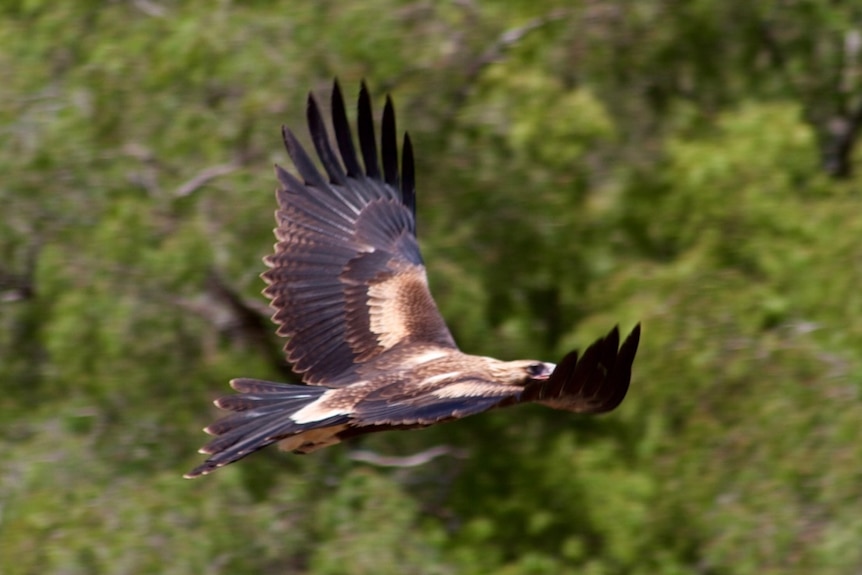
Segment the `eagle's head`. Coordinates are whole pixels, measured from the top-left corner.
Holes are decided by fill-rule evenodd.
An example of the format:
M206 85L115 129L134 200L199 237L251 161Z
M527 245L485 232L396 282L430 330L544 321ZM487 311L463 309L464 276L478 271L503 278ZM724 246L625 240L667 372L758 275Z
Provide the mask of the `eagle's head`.
M523 386L532 381L542 381L548 379L556 366L556 364L534 360L517 360L515 361L496 361L490 366L490 370L494 377L495 381L508 385L512 385Z

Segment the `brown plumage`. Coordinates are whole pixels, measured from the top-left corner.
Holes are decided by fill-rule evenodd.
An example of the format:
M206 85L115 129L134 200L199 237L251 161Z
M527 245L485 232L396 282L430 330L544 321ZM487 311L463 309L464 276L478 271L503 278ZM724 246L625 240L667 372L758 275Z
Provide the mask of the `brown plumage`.
M284 351L295 372L302 375L304 386L241 378L230 381L237 394L223 397L214 404L233 413L204 429L216 437L200 450L210 457L185 477L201 476L277 441L286 450L306 453L356 435L383 430L418 428L517 403L532 402L579 413L599 413L613 410L625 397L640 336L639 324L620 345L617 327L588 347L582 356L573 350L557 366L534 360L505 361L465 354L458 349L430 293L415 233L415 189L412 147L408 135L404 137L399 174L394 108L388 97L383 110L380 166L370 99L363 83L358 102L359 147L364 166L359 163L339 86L335 82L331 105L337 151L333 148L315 99L309 94L307 116L311 138L326 175L325 179L291 131L283 128L284 143L300 177L277 167L276 253L264 259L269 268L263 275L280 336L287 338Z

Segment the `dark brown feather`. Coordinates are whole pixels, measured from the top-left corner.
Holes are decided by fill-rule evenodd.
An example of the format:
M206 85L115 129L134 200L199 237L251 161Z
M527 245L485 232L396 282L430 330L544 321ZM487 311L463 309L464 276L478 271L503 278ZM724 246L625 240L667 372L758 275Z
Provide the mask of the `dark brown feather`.
M358 104L358 114L357 121L359 134L360 146L365 167L365 175L369 178L376 179L380 179L380 174L378 160L371 99L364 80L361 85Z
M363 176L363 172L357 160L352 134L347 116L343 97L339 83L335 80L331 98L331 105L333 124L335 134L341 157L347 171L347 175L353 178L359 178Z
M314 98L309 93L307 104L307 119L314 146L323 166L329 177L331 183L343 186L347 185L346 175L336 155L331 146L321 113Z
M412 144L408 134L405 133L403 143L402 166L402 178L401 185L403 202L413 216L411 231L415 237L417 232L416 227L417 220L416 215L415 178L414 162Z
M285 145L301 178L276 167L279 184L275 254L265 259L271 269L262 274L268 285L264 293L271 298L279 335L289 338L285 346L286 357L307 384L344 386L355 380L361 364L401 343L423 343L455 348L455 344L428 290L425 271L414 232L415 191L411 150L402 155L409 189L399 190L398 157L394 109L389 99L384 109L382 131L383 176L379 170L370 97L365 86L360 93L358 119L360 146L365 163L365 173L360 170L338 84L333 87L332 112L338 155L330 142L322 115L311 94L306 112L312 141L329 180L323 177L290 129L283 129Z
M553 408L582 413L601 413L611 411L619 405L626 395L630 382L632 366L640 339L640 324L638 323L619 348L619 335L616 327L606 336L594 342L579 359L577 350L567 354L547 380L528 383L519 398L519 402L538 402Z
M391 98L387 96L382 119L381 130L381 148L384 177L384 181L392 187L399 187L398 163L397 140L394 107Z

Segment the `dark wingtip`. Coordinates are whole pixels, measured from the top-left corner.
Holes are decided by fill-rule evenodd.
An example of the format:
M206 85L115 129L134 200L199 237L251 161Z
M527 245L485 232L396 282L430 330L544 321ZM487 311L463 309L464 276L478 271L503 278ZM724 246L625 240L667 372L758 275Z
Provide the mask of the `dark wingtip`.
M606 396L602 404L602 413L611 411L620 405L627 394L630 384L633 364L639 344L641 328L639 322L629 334L620 346L610 371L606 377L610 393Z
M625 342L622 343L624 347L630 340L633 347L636 352L641 339L641 326L640 322L638 322L627 337Z
M290 191L297 192L303 188L303 184L294 176L279 165L277 163L274 167L279 186L276 191L276 197L280 208L284 208L289 202L288 196Z
M410 211L413 217L413 227L411 231L416 235L416 198L414 157L412 144L408 133L405 133L403 141L402 152L401 186L402 200L405 205Z
M381 128L381 146L384 181L391 186L395 188L399 188L397 133L394 105L390 96L387 95L384 107Z
M521 401L538 401L554 408L584 413L601 413L613 410L620 404L626 395L629 387L633 363L640 339L640 325L639 323L619 346L619 329L616 325L608 334L592 343L579 358L576 350L565 356L546 382L533 386L528 385L521 397Z
M281 129L282 139L286 149L290 154L290 143L292 132L288 126L282 124Z
M327 185L317 168L293 132L293 131L282 125L282 135L286 149L293 162L294 166L302 177L306 184L310 185L319 189L324 189Z
M357 159L344 99L340 85L336 77L333 82L333 86L330 103L334 130L337 144L341 155L342 161L349 177L358 177L362 175L362 170Z
M368 177L373 178L380 179L380 173L377 156L377 146L376 142L371 99L367 86L364 80L361 83L360 92L358 102L358 113L357 122L359 134L360 147L365 167L365 173Z
M289 180L290 174L283 167L278 164L274 164L274 170L277 179L282 187L286 187L290 184Z
M339 159L331 145L323 117L317 102L312 93L308 93L306 114L309 132L318 156L329 178L330 182L340 184L345 183L346 175Z

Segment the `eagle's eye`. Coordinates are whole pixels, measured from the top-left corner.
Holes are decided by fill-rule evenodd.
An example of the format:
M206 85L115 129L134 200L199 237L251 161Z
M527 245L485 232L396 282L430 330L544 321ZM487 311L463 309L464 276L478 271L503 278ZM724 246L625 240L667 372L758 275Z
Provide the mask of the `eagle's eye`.
M535 362L537 363L532 363L527 366L527 372L529 376L535 378L549 375L549 371L546 365L540 362Z

